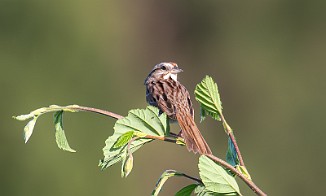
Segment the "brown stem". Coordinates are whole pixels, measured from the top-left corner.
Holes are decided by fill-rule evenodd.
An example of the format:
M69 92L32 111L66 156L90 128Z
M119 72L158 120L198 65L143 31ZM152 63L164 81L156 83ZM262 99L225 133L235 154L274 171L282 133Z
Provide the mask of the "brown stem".
M219 115L221 116L222 123L226 125L224 126L226 130L229 137L230 137L231 141L233 144L235 148L237 155L239 159L240 166L244 166L245 168L245 165L239 148L237 144L236 140L234 136L234 134L231 128L227 123L223 115L224 114Z
M111 117L117 119L122 119L123 117L122 115L116 114L112 112L107 111L95 108L88 107L82 106L72 106L74 107L70 107L70 109L84 111L92 112L100 114ZM170 138L162 136L147 135L145 138L151 139L164 141L169 142L175 143L177 142L176 138ZM173 135L172 135L173 137L175 136Z
M234 146L238 156L239 160L240 166L245 166L244 163L242 156L240 152L240 150L235 139L233 132L231 132L230 131L229 136Z
M223 160L211 154L207 154L206 156L210 158L214 161L218 163L225 168L229 169L232 172L244 181L257 195L262 196L266 196L266 195L258 186L254 184L254 182L245 177L245 176L231 165L226 162ZM123 116L107 111L89 107L79 106L77 107L71 107L71 109L86 111L97 113L117 119L119 119L123 118ZM226 127L230 137L234 145L238 155L239 159L241 165L244 166L243 160L239 149L235 139L232 131L230 127L226 124L227 125ZM147 135L146 138L150 139L154 139L169 142L176 143L178 139L172 138L170 138L162 136L157 136ZM202 182L198 179L196 179L190 176L187 176L195 181ZM222 121L226 123L226 122L223 115L221 115L221 117Z
M233 173L243 180L257 195L262 196L267 196L267 194L262 191L258 186L254 184L254 182L250 180L235 168L231 165L223 160L211 154L207 154L209 155L205 155L208 157L219 164L223 167L230 170Z
M79 110L84 111L92 112L100 114L111 117L117 119L121 119L124 117L118 114L115 114L115 113L99 109L95 108L80 106L77 107L71 107L71 109Z
M225 161L217 157L212 154L206 154L204 155L210 158L214 161L221 165L223 167L229 170L236 175L246 183L253 191L255 193L260 196L266 196L268 195L264 193L254 182L250 180L239 171L231 165ZM144 138L153 139L169 142L176 143L176 141L178 140L169 138L162 136L158 136L148 135ZM191 180L192 179L195 180L194 178L189 176ZM197 180L196 180L198 182L202 182Z

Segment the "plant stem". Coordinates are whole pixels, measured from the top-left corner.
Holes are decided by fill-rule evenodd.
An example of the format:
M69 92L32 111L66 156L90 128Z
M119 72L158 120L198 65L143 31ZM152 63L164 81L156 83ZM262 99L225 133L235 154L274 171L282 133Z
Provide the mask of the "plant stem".
M229 170L236 175L246 183L253 191L255 193L260 196L266 196L268 195L264 193L254 182L250 180L244 175L239 171L231 165L225 161L217 157L212 154L206 154L204 155L210 158L214 161L221 165L223 167ZM153 139L169 142L176 143L177 140L176 139L172 139L162 136L156 136L148 135L144 138ZM185 177L187 177L196 181L200 183L202 183L202 181L198 179L192 177L185 174Z
M258 186L254 184L254 182L250 180L235 168L234 167L223 160L211 154L207 154L205 155L225 168L230 170L230 171L236 175L246 183L257 195L262 196L267 196ZM96 113L111 117L116 119L120 119L124 117L115 113L103 110L89 107L79 106L74 106L70 109L92 112ZM228 125L225 120L223 115L221 115L222 122L226 124L226 128L229 135L234 145L238 155L240 164L242 166L244 166L243 160L239 149L233 134L232 130ZM159 136L147 135L146 138L150 139L154 139L168 142L175 143L177 142L177 139L173 138L163 137L165 136ZM185 176L198 182L201 182L201 180L192 177L187 175L185 175Z
M207 154L206 156L210 158L214 161L221 165L223 167L230 170L233 173L243 180L257 195L262 196L267 196L267 194L262 191L258 186L254 184L254 182L250 180L235 168L231 165L223 160L211 154Z
M199 179L188 175L183 173L183 176L195 181L199 183L199 184L203 184L202 180Z
M224 114L220 114L223 125L226 130L226 131L232 142L235 148L237 155L239 159L240 166L244 166L245 168L245 166L240 150L238 146L233 132L231 128L227 123L223 115Z
M127 152L128 156L132 157L133 156L131 150L131 146L132 142L133 142L138 139L139 139L139 137L135 137L131 139L128 143L127 148Z
M163 136L148 135L146 135L145 138L151 139L164 141L174 143L178 142L177 141L177 139L175 138L171 138Z
M76 110L85 111L92 112L100 114L111 117L117 119L121 119L124 117L118 114L115 114L115 113L99 109L95 108L88 107L82 106L73 106L69 108Z
M85 111L97 113L102 115L111 117L115 119L120 119L124 118L124 117L118 114L116 114L112 112L100 109L90 107L80 106L74 106L70 107L66 107L73 110ZM176 137L171 137L173 138L162 136L147 135L145 138L151 139L164 141L174 143L178 142L177 141Z
M240 167L241 166L245 166L242 156L240 152L240 150L238 146L235 138L233 132L232 132L228 134L230 135L229 136L234 146L238 156L239 160Z

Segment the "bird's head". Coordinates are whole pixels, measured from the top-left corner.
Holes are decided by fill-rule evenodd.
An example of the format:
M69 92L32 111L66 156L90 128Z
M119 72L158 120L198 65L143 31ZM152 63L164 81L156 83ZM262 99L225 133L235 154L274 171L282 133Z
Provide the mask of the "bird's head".
M149 77L161 78L166 79L172 78L173 80L177 81L177 74L183 71L182 69L178 68L178 66L176 63L170 62L163 62L154 66L154 67L149 75Z

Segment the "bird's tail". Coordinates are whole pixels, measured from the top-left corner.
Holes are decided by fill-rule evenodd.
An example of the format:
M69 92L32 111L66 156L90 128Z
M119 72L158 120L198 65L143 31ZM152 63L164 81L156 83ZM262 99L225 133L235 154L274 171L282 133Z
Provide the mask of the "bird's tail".
M212 153L208 145L203 137L194 121L193 117L190 114L188 115L177 114L176 116L180 127L182 131L181 135L184 139L186 144L186 146L189 151L193 151L194 153L205 154L212 154Z

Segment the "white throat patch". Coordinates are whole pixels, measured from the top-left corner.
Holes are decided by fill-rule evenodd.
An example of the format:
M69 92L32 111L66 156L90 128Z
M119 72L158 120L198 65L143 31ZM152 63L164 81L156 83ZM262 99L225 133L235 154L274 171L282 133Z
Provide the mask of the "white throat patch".
M167 74L162 78L167 79L170 77L174 80L177 81L177 74L167 73L169 74Z

